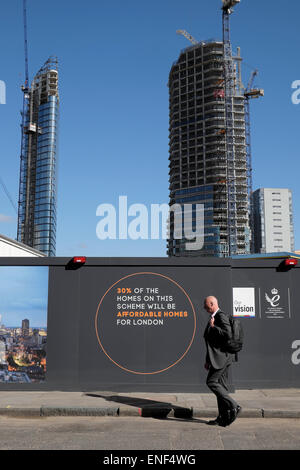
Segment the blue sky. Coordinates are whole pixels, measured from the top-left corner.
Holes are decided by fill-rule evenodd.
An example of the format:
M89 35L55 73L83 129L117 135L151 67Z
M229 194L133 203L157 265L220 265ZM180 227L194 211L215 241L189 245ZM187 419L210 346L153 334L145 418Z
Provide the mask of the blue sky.
M2 317L1 322L7 327L21 327L23 319L29 319L30 327L47 327L48 280L48 267L41 266L37 267L26 267L0 266L0 314Z
M61 98L59 154L57 256L81 255L92 256L166 256L165 240L99 240L96 236L97 206L102 203L118 204L119 195L127 195L129 204L144 203L150 211L151 203L168 203L168 76L171 65L178 57L180 50L190 45L185 38L176 34L176 29L185 29L197 39L222 38L221 0L154 0L147 2L134 0L105 2L97 0L53 0L49 2L38 0L28 0L29 71L31 79L50 54L58 56L60 67L60 92ZM287 8L280 1L242 0L231 19L231 35L234 48L240 46L244 60L243 71L245 85L254 67L260 71L255 84L265 89L265 97L251 102L254 189L261 187L290 187L293 193L296 249L300 249L300 188L298 183L299 163L299 135L300 105L291 104L292 82L300 79L298 44L300 40L299 23L300 1L289 0ZM24 80L24 62L22 0L2 1L0 22L1 60L0 77L7 85L7 104L0 106L0 128L1 176L15 201L18 197L20 139L20 110L23 102L20 87ZM16 215L3 190L0 187L0 233L16 238Z

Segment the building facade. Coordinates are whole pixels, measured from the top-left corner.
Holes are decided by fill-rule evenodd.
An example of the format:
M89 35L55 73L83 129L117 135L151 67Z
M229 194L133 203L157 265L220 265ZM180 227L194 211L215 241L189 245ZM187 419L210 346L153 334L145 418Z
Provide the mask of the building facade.
M57 58L50 58L39 71L36 75L29 89L24 90L24 103L22 129L22 142L19 191L18 231L17 239L24 244L44 253L48 256L55 256L56 244L57 168L57 150L59 107L58 78Z
M28 336L29 332L29 321L28 319L24 319L23 321L22 319L22 335L24 336Z
M204 212L204 244L202 250L186 250L186 238L176 239L173 212L170 210L168 256L210 256L223 257L228 256L229 248L228 204L234 204L235 223L237 234L236 254L250 253L250 242L249 197L247 171L244 98L236 80L233 98L234 156L234 200L228 200L228 184L232 183L228 177L228 163L226 149L223 43L216 41L199 43L183 50L171 69L169 77L169 185L170 194L169 205L178 204L193 204L193 224L195 225L196 204L203 204Z
M292 198L292 194L289 189L277 188L260 188L253 192L252 197L253 217L254 253L290 252L294 252L294 230L293 221Z

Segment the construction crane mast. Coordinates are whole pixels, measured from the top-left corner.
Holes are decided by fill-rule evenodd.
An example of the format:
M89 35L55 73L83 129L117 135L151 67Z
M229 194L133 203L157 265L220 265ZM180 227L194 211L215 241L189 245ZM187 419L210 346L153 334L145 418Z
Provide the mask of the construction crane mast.
M33 213L31 195L34 191L35 183L34 165L32 165L32 149L36 142L37 135L39 130L34 122L31 96L32 92L29 83L28 49L27 26L27 0L23 0L24 41L25 65L25 83L21 88L23 92L23 108L22 113L21 136L20 174L19 189L18 214L18 222L17 239L30 246L30 226L33 222Z
M253 187L252 180L252 163L251 140L251 134L250 111L250 106L251 90L255 77L258 73L258 71L254 70L251 75L248 85L244 92L245 100L245 118L246 140L246 145L247 165L248 175L247 173L248 181L248 192L249 202L251 206L250 200Z
M250 216L250 226L252 234L251 241L251 252L254 253L254 237L253 235L254 219L253 206L252 208L251 195L253 190L252 175L252 161L251 138L251 131L250 108L250 99L258 98L264 96L264 89L251 88L253 87L254 80L258 73L257 69L252 72L247 88L244 90L245 104L245 120L246 142L247 169L248 189L248 201Z
M23 0L23 9L24 29L24 43L25 63L25 87L28 92L29 82L29 76L28 57L28 47L27 28L27 5L26 0Z
M226 177L227 183L227 229L228 257L237 253L237 231L236 208L236 195L235 172L235 149L234 126L234 111L233 98L235 94L235 73L232 55L232 50L230 36L230 16L233 11L233 7L241 1L239 0L222 0L223 4L222 8L223 12L223 43L224 77L225 117L225 135L226 147L227 173Z
M25 77L24 84L21 88L23 92L23 102L21 130L21 144L20 167L19 196L18 205L18 219L17 238L20 242L23 222L24 218L22 205L22 201L25 188L24 189L25 171L26 173L25 161L26 157L25 152L26 144L25 123L26 117L28 114L30 99L29 76L28 57L28 50L27 27L27 4L26 0L23 0L23 11L24 33L24 43L25 65Z

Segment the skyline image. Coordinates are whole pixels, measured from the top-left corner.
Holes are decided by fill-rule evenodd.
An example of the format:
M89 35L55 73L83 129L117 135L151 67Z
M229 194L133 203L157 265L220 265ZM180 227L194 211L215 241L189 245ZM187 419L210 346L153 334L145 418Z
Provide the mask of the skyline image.
M31 266L27 267L17 266L0 266L0 384L41 382L45 381L46 365L47 319L48 289L48 266Z
M100 205L110 204L118 210L119 198L127 196L128 208L136 204L128 215L128 227L136 214L138 203L148 209L149 228L151 204L169 204L169 98L168 81L172 65L179 59L182 50L191 46L191 41L175 32L184 29L197 41L222 40L222 0L200 0L166 0L162 2L155 0L150 4L136 0L104 2L88 0L84 4L78 0L72 2L53 0L51 4L37 0L27 0L27 24L29 85L49 56L56 56L58 61L59 123L57 162L57 216L46 219L45 208L51 198L40 194L40 205L36 211L40 217L39 238L34 223L31 238L39 241L39 247L45 247L51 221L56 231L56 256L143 257L167 257L167 240L161 236L143 238L118 236L113 239L102 239L97 236L97 225L101 219L97 209ZM258 0L241 0L230 19L232 51L234 56L240 46L242 81L246 87L254 70L258 70L254 84L255 88L264 89L264 96L250 103L253 191L259 188L288 188L292 192L295 244L295 250L300 250L300 191L298 175L300 100L300 72L296 58L298 53L300 4L295 0L290 0L288 9L276 0L272 4ZM0 23L1 59L0 86L0 111L2 168L0 194L0 234L17 239L18 216L12 205L18 206L19 192L22 94L21 88L25 80L23 0L15 0L3 3ZM36 294L39 283L36 290L28 294L20 289L20 300L11 297L11 305L1 298L0 311L4 325L20 326L18 312L29 310L22 319L29 318L32 326L38 326L44 308L43 299ZM37 155L47 140L49 147L56 139L50 139L44 129L40 136ZM54 188L45 165L37 166L42 181L48 177L48 188ZM0 280L5 286L7 281L0 271ZM11 283L20 282L18 273ZM53 161L52 153L48 150L48 160ZM118 211L115 220L119 223Z

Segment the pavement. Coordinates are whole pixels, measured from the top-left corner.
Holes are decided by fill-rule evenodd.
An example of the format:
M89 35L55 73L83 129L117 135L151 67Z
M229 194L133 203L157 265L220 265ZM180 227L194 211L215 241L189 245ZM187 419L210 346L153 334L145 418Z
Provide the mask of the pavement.
M137 392L119 393L111 391L76 392L50 391L0 391L0 416L13 417L36 418L54 416L113 416L117 417L128 416L174 417L189 419L200 417L216 417L217 413L216 397L211 393L157 393ZM243 407L238 418L300 418L300 389L296 388L286 389L265 389L237 390L230 395Z

